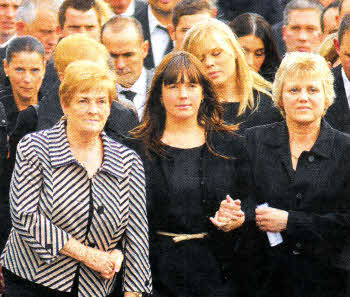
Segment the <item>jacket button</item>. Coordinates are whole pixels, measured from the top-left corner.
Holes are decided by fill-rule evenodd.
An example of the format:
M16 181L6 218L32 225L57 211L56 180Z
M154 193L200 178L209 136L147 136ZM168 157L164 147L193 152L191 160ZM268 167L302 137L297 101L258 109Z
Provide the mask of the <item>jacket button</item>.
M302 199L302 194L301 193L297 193L296 196L297 199L300 200Z
M311 155L308 157L308 161L311 163L314 162L315 158L313 155Z
M300 255L300 251L297 250L293 250L292 253L294 255Z
M205 184L204 181L201 181L200 184L203 185Z
M97 213L101 215L102 214L104 213L104 207L103 206L99 206L97 209Z
M299 242L297 242L295 246L296 246L296 248L300 249L302 246L303 245Z
M52 244L46 244L46 249L52 249Z
M149 281L147 279L145 282L145 286L149 286Z
M89 242L88 247L95 248L96 246L96 244L94 243L90 243Z
M7 122L5 120L1 120L1 123L5 124Z

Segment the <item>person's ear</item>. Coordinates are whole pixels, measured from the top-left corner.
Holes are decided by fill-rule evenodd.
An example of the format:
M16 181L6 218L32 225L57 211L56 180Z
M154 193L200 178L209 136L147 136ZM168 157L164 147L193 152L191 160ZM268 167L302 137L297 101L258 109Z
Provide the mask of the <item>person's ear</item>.
M8 68L8 64L6 59L3 59L3 65L4 71L6 75L6 77L8 77L8 73L9 69Z
M143 59L145 59L148 54L149 48L149 41L147 40L143 42L142 47L143 55Z
M18 36L22 36L27 35L26 24L25 25L24 21L21 20L16 22L16 33Z
M173 24L169 24L167 28L170 36L173 42L174 41L176 40L175 28Z
M339 57L340 47L339 42L337 38L334 38L333 43L334 43L334 47Z

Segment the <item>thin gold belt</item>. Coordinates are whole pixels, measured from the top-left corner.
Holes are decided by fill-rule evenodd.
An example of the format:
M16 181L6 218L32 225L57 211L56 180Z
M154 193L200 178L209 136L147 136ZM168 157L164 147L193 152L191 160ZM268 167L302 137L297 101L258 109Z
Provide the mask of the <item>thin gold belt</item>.
M205 237L208 233L189 234L180 234L165 232L158 231L157 234L160 235L172 237L172 239L175 243L186 240L199 239L201 239Z

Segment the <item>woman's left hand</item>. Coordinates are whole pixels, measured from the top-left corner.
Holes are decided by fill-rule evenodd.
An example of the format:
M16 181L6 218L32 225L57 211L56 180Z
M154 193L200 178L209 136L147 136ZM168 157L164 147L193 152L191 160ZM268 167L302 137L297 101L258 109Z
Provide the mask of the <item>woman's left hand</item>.
M110 252L110 254L112 259L114 263L114 268L110 274L101 273L101 277L102 277L105 279L111 279L114 277L115 273L119 272L123 261L124 257L121 251L117 249L115 249Z
M268 232L280 232L286 229L288 218L288 212L283 210L278 209L269 207L265 207L267 208L258 208L255 210L256 214L256 224L259 228L261 231Z

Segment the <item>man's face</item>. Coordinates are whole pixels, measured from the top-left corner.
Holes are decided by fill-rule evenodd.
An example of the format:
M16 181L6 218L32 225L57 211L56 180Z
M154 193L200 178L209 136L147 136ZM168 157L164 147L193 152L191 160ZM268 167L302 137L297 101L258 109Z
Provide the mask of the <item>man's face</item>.
M182 46L186 32L190 29L196 24L202 21L208 20L211 16L210 12L208 11L204 11L197 14L191 15L185 15L180 17L179 20L178 24L174 31L173 26L170 28L169 26L169 32L171 37L174 42L175 40L175 50L180 50Z
M297 51L302 52L317 52L319 46L321 42L320 14L319 10L313 9L296 9L289 12L289 18L288 25L284 26L282 30L282 36L286 46L286 51L289 52Z
M344 33L341 43L337 49L337 53L338 53L341 64L348 79L350 79L350 31L348 31Z
M142 42L134 26L129 26L118 32L113 32L110 28L106 28L103 34L102 41L113 58L118 84L126 88L130 88L134 84L141 74L144 59L147 55L148 49L148 41Z
M338 15L338 8L329 8L325 13L323 17L324 31L324 37L328 35L329 34L336 32L338 28L337 24L337 20L336 18Z
M131 2L131 0L107 0L104 2L107 2L110 6L114 13L117 15L124 13L127 9Z
M342 4L342 5L339 16L338 21L338 27L339 25L340 24L343 17L345 15L350 13L350 0L344 0Z
M81 11L70 7L66 11L66 17L64 25L62 29L62 38L72 34L79 33L86 33L90 37L98 41L99 41L100 27L98 19L96 12L93 8L87 11Z
M158 13L164 15L170 15L174 7L179 0L148 0L148 2L152 9Z
M16 22L16 12L22 1L23 0L0 0L0 34L10 36L14 34L16 30L15 24Z
M58 32L58 23L57 14L52 11L46 10L39 10L36 17L35 21L28 25L25 34L30 35L36 38L41 42L44 47L45 51L45 59L48 60L51 56L58 42L59 37Z

